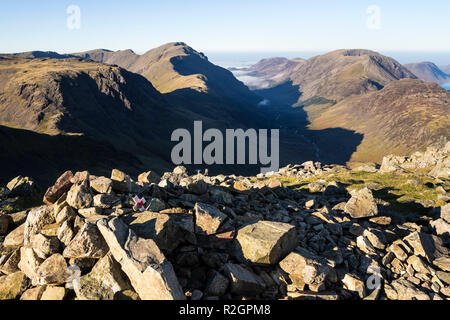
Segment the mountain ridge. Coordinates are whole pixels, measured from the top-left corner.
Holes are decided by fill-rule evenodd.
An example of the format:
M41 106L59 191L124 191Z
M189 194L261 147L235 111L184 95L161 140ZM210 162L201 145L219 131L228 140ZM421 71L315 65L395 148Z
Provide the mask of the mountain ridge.
M293 105L311 104L316 104L315 101L321 101L332 104L352 95L356 95L379 90L390 82L405 78L418 78L395 60L370 50L362 49L340 49L299 62L273 87L255 91L260 95L269 97L277 94L277 89L289 86L293 89L289 100L294 101Z
M441 70L437 65L431 62L422 62L418 63L405 64L405 67L413 73L419 78L427 82L435 82L439 84L443 84L449 82L450 82L450 75Z
M443 137L448 139L450 135L450 120L448 116L450 105L450 93L435 83L427 83L417 79L402 79L389 84L379 91L371 92L362 95L350 97L325 110L311 121L310 129L320 129L338 127L349 129L364 134L363 140L351 158L350 162L368 162L373 161L380 162L386 153L399 154L408 154L414 150L421 151L425 145L429 145Z
M407 153L420 147L420 140L425 144L439 136L426 126L441 127L447 123L440 115L436 121L428 120L414 125L419 131L430 133L422 140L416 138L414 132L404 135L404 127L413 123L405 108L405 102L412 102L412 113L417 111L415 104L426 101L438 106L437 110L444 110L449 98L434 87L430 89L396 61L369 50L340 50L306 60L278 58L264 60L253 71L272 75L287 67L303 79L290 80L275 88L274 98L284 89L282 97L291 99L267 105L257 105L268 94L268 90L253 93L227 70L210 64L206 56L181 42L166 44L138 56L131 50L113 51L102 49L73 54L68 58L26 58L8 55L0 58L0 64L8 65L8 59L18 59L0 72L0 90L4 91L0 98L0 125L51 135L84 136L130 154L134 154L142 167L154 160L156 169L164 169L170 162L170 132L177 128L184 128L195 120L202 120L205 127L213 127L222 130L229 128L280 128L282 133L281 158L289 162L311 159L335 163L338 156L340 163L364 161L380 161L381 156L394 152ZM383 146L378 135L373 135L373 128L377 126L377 117L372 113L372 119L361 115L368 128L366 132L356 125L355 121L345 122L339 113L332 122L328 117L336 110L359 114L358 104L367 104L367 94L379 92L402 76L417 80L390 87L387 100L382 98L386 91L369 96L392 107L388 113L394 119L407 119L396 126L390 126L387 144ZM130 70L120 67L116 63L127 65ZM374 106L381 114L387 110ZM400 149L394 145L403 143L405 147ZM389 104L389 99L399 104ZM407 90L416 92L412 96ZM300 108L290 108L297 104ZM372 148L377 151L368 152Z

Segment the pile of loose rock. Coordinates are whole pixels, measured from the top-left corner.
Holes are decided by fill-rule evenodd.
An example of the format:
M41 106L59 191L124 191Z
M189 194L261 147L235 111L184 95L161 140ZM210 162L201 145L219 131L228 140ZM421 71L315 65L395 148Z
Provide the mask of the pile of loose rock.
M371 190L366 188L350 193L342 185L318 180L309 186L310 192L285 188L277 176L313 176L333 168L310 162L297 166L289 166L256 181L245 177L229 176L188 175L184 166L160 177L153 172L142 173L136 182L120 170L113 170L110 178L93 176L86 172L65 172L45 194L44 205L24 212L0 215L0 299L44 300L73 299L168 299L215 300L243 299L450 299L450 258L449 254L450 208L449 203L430 216L403 216L381 209ZM136 205L136 199L140 199L143 209Z
M430 168L429 175L438 178L450 178L450 141L444 139L427 148L426 152L417 152L409 156L401 156L391 155L384 157L381 165L380 172L384 173L389 172L421 169Z

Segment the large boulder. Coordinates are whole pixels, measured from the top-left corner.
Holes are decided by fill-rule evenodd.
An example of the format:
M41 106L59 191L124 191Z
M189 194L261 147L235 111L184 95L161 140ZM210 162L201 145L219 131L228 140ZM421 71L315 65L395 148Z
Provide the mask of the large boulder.
M365 285L363 281L356 276L351 274L346 274L343 279L342 282L347 290L348 290L357 294L360 298L364 298L366 295Z
M224 267L224 272L230 280L231 284L231 292L238 295L252 297L256 296L264 291L265 285L264 281L257 275L244 268L237 264L227 263Z
M194 179L190 177L189 178L185 178L180 181L180 186L185 187L189 193L200 195L207 193L208 189L208 184L202 179Z
M0 300L13 300L19 298L25 290L28 285L28 280L26 276L23 272L19 271L18 272L11 274L7 276L0 276Z
M66 247L63 252L63 256L66 258L102 258L108 251L108 247L106 243L98 229L96 225L92 223L85 223L81 229L77 234Z
M113 190L118 192L121 193L130 193L132 188L131 179L128 175L121 171L116 169L113 169L111 174L112 186Z
M304 284L315 285L318 287L333 275L331 268L327 265L326 260L318 256L303 248L298 247L295 252L291 253L279 263L281 269L288 274L293 284L303 291Z
M31 288L25 291L20 298L20 300L31 301L36 301L41 299L42 295L46 288L46 286L36 286L38 287Z
M121 202L120 198L113 194L99 194L94 196L93 201L94 206L100 208L107 209L111 208L116 205L120 204Z
M227 205L232 205L234 200L234 198L230 192L225 191L223 188L213 187L209 189L209 192L212 200L217 203Z
M197 234L206 235L211 235L217 233L220 227L225 221L227 219L227 215L223 213L215 207L204 203L196 203L194 210L195 210L196 223L195 230Z
M57 224L61 224L67 220L73 220L75 219L77 215L75 211L70 206L66 206L60 210L56 216L56 222Z
M64 299L67 293L67 289L63 287L49 286L48 285L42 295L41 300L57 301L62 300Z
M68 192L66 202L72 207L76 209L83 209L91 207L93 200L93 196L90 189L89 184L89 180L85 180L73 185Z
M157 198L151 198L148 204L147 209L149 211L158 212L163 210L167 208L166 207L165 203L161 200Z
M26 220L24 228L24 245L30 244L32 236L38 234L42 230L44 226L51 224L55 222L55 218L53 212L53 207L49 206L43 206L38 208L32 209L29 213Z
M445 220L441 218L430 222L430 225L433 229L436 235L446 238L449 238L450 236L450 223L449 223Z
M267 265L272 265L277 263L288 254L297 247L298 243L296 230L294 226L289 224L269 221L258 221L260 222L245 226L238 230L236 238L237 252L238 256L246 260L256 264Z
M47 189L46 193L45 193L43 201L47 204L50 205L55 203L62 196L69 191L72 185L71 179L73 178L73 174L71 171L67 171L61 175L57 180L54 185Z
M180 243L181 234L173 215L164 214L153 212L144 212L140 213L137 213L127 217L125 221L129 224L130 228L136 233L136 235L145 239L153 239L160 249L168 253L172 252Z
M138 181L142 183L156 183L156 184L160 182L161 178L156 172L152 171L148 171L143 173L138 176Z
M43 259L39 258L31 247L22 247L20 250L21 255L19 264L18 265L19 269L31 280L33 285L38 285L37 276L37 270L43 261Z
M430 297L422 290L418 288L411 282L403 278L395 280L390 284L385 284L385 292L388 299L393 300L430 300Z
M450 257L448 256L441 256L433 261L433 264L442 270L446 271L450 271Z
M39 193L39 189L36 184L31 178L27 177L18 176L12 180L7 184L7 188L9 191L8 197L33 197L37 195Z
M366 187L358 191L353 192L352 196L345 206L344 211L349 214L353 218L363 218L376 216L378 213L377 205L375 201L371 190Z
M114 259L110 253L109 253L98 261L92 269L91 272L81 277L79 286L73 286L79 300L113 300L116 293L125 290L130 289L130 285L126 275L122 272L120 264Z
M407 243L414 249L414 254L420 256L424 257L429 263L433 263L434 260L443 256L448 256L448 249L444 245L440 237L421 232L414 232L404 238Z
M112 188L113 182L111 179L104 177L95 177L94 179L90 180L90 183L91 189L98 193L103 194L108 194L112 193Z
M39 267L36 272L37 283L41 285L58 285L63 284L67 281L70 274L67 263L64 258L61 254L54 254L45 260Z
M42 234L36 234L38 235L34 235L31 239L31 245L37 256L43 259L45 259L51 255L56 253L58 252L60 247L60 243L57 237L49 237Z
M119 218L114 218L108 221L105 219L97 221L98 228L105 239L114 258L122 267L122 269L129 279L133 287L142 300L184 300L185 296L176 276L171 263L167 260L153 240L140 238L123 222Z
M6 248L16 248L21 247L24 243L24 239L25 223L15 229L6 236L2 245Z
M402 164L406 161L406 157L402 156L388 155L383 158L381 166L379 170L380 173L389 173L397 171L402 170Z
M183 236L184 240L188 242L193 244L197 244L197 241L195 233L194 217L193 214L185 213L170 212L169 214L170 218L178 228L178 229L181 233Z
M64 221L58 231L57 237L64 245L65 246L69 245L75 235L73 224L71 221Z
M429 175L436 178L446 178L448 179L450 175L450 157L445 157L447 158L438 161L434 167L428 174Z
M0 271L1 272L8 275L16 272L20 270L18 266L19 261L20 263L20 258L21 254L20 253L20 249L16 249L8 256L4 263L0 263L1 266Z

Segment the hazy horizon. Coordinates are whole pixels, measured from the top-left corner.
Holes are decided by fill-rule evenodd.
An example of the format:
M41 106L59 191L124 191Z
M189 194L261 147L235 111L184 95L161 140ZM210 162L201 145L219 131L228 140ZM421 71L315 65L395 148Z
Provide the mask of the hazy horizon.
M117 0L103 1L53 1L49 0L35 1L17 0L3 3L0 13L0 51L5 53L41 50L64 52L84 51L97 48L107 48L113 50L131 48L137 52L142 52L168 42L183 41L199 51L208 52L293 52L330 51L341 48L361 48L384 52L450 52L450 44L446 39L450 30L450 2L442 0L430 0L425 2L417 0L403 1L339 1L326 0L316 3L299 0L270 1L266 0L230 1L222 3L199 0L190 2L175 0L169 2L132 0L123 2Z
M343 49L368 49L364 48L348 47L350 48L339 48L326 51L322 50L310 51L213 51L203 51L210 61L215 64L225 68L236 67L244 67L252 65L263 59L277 57L281 57L290 59L297 58L309 59L317 55L325 54L332 51ZM393 58L402 64L425 62L432 62L439 66L445 66L450 65L450 51L446 52L433 52L411 51L398 51L394 52L374 50L372 50ZM9 54L33 51L44 51L42 52L53 51L62 54L68 54L82 52L82 50L77 50L69 52L54 50L42 49L40 50L17 51L7 52L0 52L0 54ZM132 50L137 54L141 55L158 46L143 51L138 51L131 48L124 48L118 50ZM116 51L109 48L94 47L85 51L100 49ZM192 48L198 51L202 51L194 47ZM164 43L159 44L163 45Z
M276 57L282 57L290 59L299 58L308 59L317 55L324 54L331 51L320 51L276 52L217 52L211 51L209 52L204 52L211 62L226 68L252 65L262 59ZM393 52L380 51L374 50L382 54L393 58L402 64L425 62L427 61L432 62L439 66L443 66L450 65L450 52L421 52L417 51ZM231 62L241 62L241 65L232 64L228 65ZM355 48L340 48L334 50L345 49L357 49ZM360 49L367 49L365 48L357 48Z

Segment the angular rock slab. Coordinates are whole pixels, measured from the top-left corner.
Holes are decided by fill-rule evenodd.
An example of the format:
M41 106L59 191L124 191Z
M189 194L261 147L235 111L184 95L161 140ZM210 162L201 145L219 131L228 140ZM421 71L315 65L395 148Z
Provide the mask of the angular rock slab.
M67 171L60 176L52 187L48 188L45 194L43 199L44 203L48 204L49 205L53 204L65 193L69 191L72 186L71 178L72 179L73 178L73 174L71 171Z
M280 263L280 268L288 274L293 284L300 288L302 288L305 284L312 285L319 285L325 282L325 280L331 275L331 269L323 258L319 257L305 249L298 247L296 251L291 253L284 259Z
M55 222L55 218L53 212L53 207L49 206L43 206L38 208L32 209L29 213L26 220L24 228L24 245L29 245L31 242L31 237L39 233L45 225L51 224Z
M450 271L450 257L448 256L444 256L434 260L433 263L434 265L438 267L442 270L446 271Z
M412 283L404 278L399 279L395 280L390 284L385 284L385 292L388 299L393 300L430 300L430 298L425 292L418 288Z
M25 291L20 298L20 300L36 301L41 299L42 295L46 288L46 286L37 286L39 287L32 288Z
M91 207L93 200L93 196L90 189L88 185L87 179L86 181L73 185L69 191L67 195L67 199L66 200L68 204L72 207L76 209L83 209Z
M134 214L128 217L126 221L129 226L136 234L136 235L145 239L153 239L161 250L167 253L172 252L178 245L182 236L179 229L176 224L175 220L172 215L162 214L154 212L143 212Z
M111 179L104 177L97 177L91 180L90 179L90 183L91 189L98 193L103 194L110 194L112 191L112 185L113 183Z
M33 285L38 285L37 276L37 272L38 268L43 261L43 260L39 258L31 247L21 247L20 250L21 256L20 261L18 265L19 269L31 280Z
M21 257L20 249L15 249L9 256L4 263L0 263L1 269L0 267L0 272L1 272L7 275L14 273L21 270L18 268L18 264L20 261L20 255Z
M344 211L349 214L353 218L361 218L372 217L378 215L378 209L371 190L366 187L360 190L353 193L352 197L345 206Z
M113 169L111 174L112 186L113 190L114 190L120 193L127 193L131 192L132 185L131 184L131 179L128 175L121 171L116 169Z
M60 243L58 239L55 237L49 237L45 236L42 234L36 234L38 235L34 235L31 239L31 245L38 257L45 259L51 255L56 253L58 252L60 247Z
M355 293L359 295L360 298L364 298L366 295L366 291L364 282L359 279L359 278L355 276L350 274L346 274L342 281L346 289Z
M260 222L245 226L238 230L236 240L238 255L242 258L255 264L268 265L273 265L277 263L283 258L297 247L298 243L296 230L294 226L286 223L267 221L258 221Z
M152 171L148 171L143 173L138 176L138 181L144 183L160 183L158 182L162 179L161 178L156 172Z
M24 237L25 223L15 229L6 236L3 245L6 248L16 248L21 247L24 243Z
M57 285L64 284L68 279L70 275L67 264L64 258L61 254L54 254L44 261L39 267L36 272L37 283L40 285Z
M7 276L0 277L0 300L11 300L19 298L26 288L28 284L28 280L24 273L20 271L16 272Z
M42 294L41 300L59 301L64 299L67 293L67 289L63 287L60 287L48 286Z
M121 265L124 272L128 277L133 287L142 300L185 300L186 298L176 276L171 263L163 255L154 241L150 239L145 239L137 237L135 233L127 227L127 225L118 218L114 218L108 221L104 219L97 222L97 226L105 239L115 260Z
M223 296L226 292L227 289L229 285L229 281L226 277L214 270L213 270L210 275L209 280L206 285L205 294L212 296Z
M195 208L196 225L195 229L197 234L206 235L210 235L216 233L221 225L222 225L227 218L227 215L223 213L215 207L204 203L196 203Z
M444 245L442 241L439 237L425 233L414 232L404 238L408 243L414 250L414 254L426 258L429 263L433 263L433 261L439 258L444 256L448 256L448 249Z
M106 256L99 260L93 268L92 271L81 278L79 286L73 286L79 300L113 300L116 293L130 288L128 280L125 274L122 272L120 264L118 264L109 252Z
M63 256L66 258L101 258L106 255L108 251L108 247L105 241L99 231L96 225L91 223L85 223L83 227L68 245L63 252Z
M231 282L231 292L239 295L246 296L255 296L261 293L265 289L265 284L263 280L257 275L236 264L228 263L224 267L224 271L226 275L227 275Z

